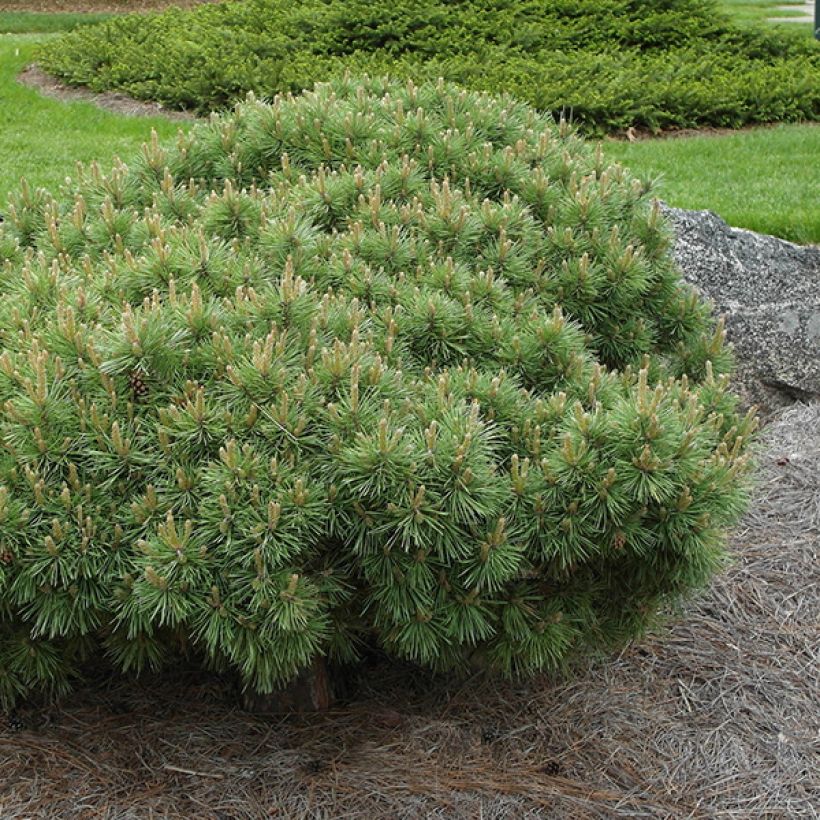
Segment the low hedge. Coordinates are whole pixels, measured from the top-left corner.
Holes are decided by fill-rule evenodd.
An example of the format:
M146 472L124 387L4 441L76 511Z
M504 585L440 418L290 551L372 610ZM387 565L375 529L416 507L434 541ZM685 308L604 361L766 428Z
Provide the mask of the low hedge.
M811 40L794 33L739 28L721 15L712 0L400 0L384 4L357 0L247 0L150 15L130 15L69 34L44 46L40 58L45 68L69 83L86 85L97 91L118 89L139 98L203 112L221 108L252 91L265 95L304 89L319 81L351 71L419 78L443 77L478 90L512 92L544 111L570 116L588 130L599 132L635 126L656 129L705 125L735 127L758 122L816 119L820 110L820 49Z

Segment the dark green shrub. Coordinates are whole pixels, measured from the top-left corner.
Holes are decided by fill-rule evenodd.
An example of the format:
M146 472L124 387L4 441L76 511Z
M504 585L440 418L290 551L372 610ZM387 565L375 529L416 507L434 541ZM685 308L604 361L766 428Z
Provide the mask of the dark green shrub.
M706 309L682 283L670 256L667 226L647 197L648 187L525 104L438 85L406 85L343 81L268 106L251 100L164 148L154 141L132 162L104 176L93 166L56 198L23 189L0 232L3 300L0 306L0 696L6 703L32 690L63 688L83 658L102 649L123 672L158 666L182 652L238 673L255 690L269 691L321 654L349 662L374 641L399 657L444 670L478 662L510 674L554 668L580 649L617 644L639 632L663 602L705 582L722 559L722 534L740 510L749 419L739 421L726 386L727 353Z
M395 0L386 4L360 0L246 0L148 16L129 16L71 34L45 46L41 58L45 67L70 83L87 85L96 90L120 89L138 97L205 112L230 104L250 91L263 95L300 90L348 71L432 79L440 76L478 90L513 93L549 113L569 112L584 129L600 132L639 125L654 129L700 125L738 126L750 123L817 118L820 107L820 49L808 38L769 31L739 28L722 17L712 0Z

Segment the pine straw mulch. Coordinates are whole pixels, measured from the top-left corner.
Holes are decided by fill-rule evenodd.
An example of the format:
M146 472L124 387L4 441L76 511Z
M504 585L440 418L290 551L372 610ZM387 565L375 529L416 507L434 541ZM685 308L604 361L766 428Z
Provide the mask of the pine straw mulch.
M137 685L108 678L79 691L57 709L21 711L25 729L0 729L0 815L4 818L238 818L597 817L790 818L819 816L820 788L816 770L820 691L818 651L820 508L820 404L793 406L770 423L761 438L759 483L755 504L732 540L737 562L663 634L652 635L614 659L597 662L573 682L540 681L519 686L478 681L443 683L416 672L383 666L363 672L355 696L328 713L289 717L250 715L240 711L224 682L186 671Z

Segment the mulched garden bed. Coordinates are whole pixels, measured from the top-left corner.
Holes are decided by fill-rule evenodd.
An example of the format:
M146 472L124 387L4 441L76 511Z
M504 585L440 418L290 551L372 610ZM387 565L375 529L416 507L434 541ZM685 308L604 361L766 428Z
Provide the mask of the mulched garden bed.
M543 679L515 686L480 679L448 683L406 668L382 664L363 670L342 703L325 713L300 716L252 715L239 710L235 693L220 679L185 670L135 683L112 678L89 683L56 708L24 708L0 729L0 817L104 818L415 817L551 818L667 817L776 818L816 816L820 787L814 773L820 690L820 595L820 404L792 406L773 419L761 436L755 504L731 539L736 562L699 600L688 603L666 633L649 636L614 659L600 660L571 682Z
M109 111L128 116L160 116L173 120L192 120L195 116L185 112L168 110L158 103L137 100L125 94L114 92L94 92L86 88L69 86L43 71L34 63L26 68L17 76L17 81L36 90L45 96L65 102L87 102Z

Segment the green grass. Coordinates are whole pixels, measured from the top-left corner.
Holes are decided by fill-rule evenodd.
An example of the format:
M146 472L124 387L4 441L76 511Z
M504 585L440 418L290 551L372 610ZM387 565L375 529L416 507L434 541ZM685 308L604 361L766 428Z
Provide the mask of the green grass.
M719 7L737 22L748 23L764 23L770 18L783 18L797 15L803 4L800 0L719 0ZM790 23L786 24L797 29L804 30L811 35L811 24L794 24ZM777 7L794 5L794 11L787 10Z
M44 41L42 35L8 35L0 38L0 169L0 211L4 210L7 194L18 188L20 177L25 176L32 185L56 189L66 176L73 173L76 161L98 159L107 166L117 154L126 157L135 154L154 127L162 138L172 138L180 125L161 118L126 117L103 111L92 104L79 102L67 104L40 96L37 92L16 83L15 77L27 63L31 62L35 45Z
M81 26L97 23L110 19L113 15L105 13L57 13L13 12L0 12L0 33L50 33L73 30Z
M609 141L604 144L606 155L622 162L641 175L662 176L660 196L677 207L713 210L732 225L779 236L801 243L820 243L820 208L817 203L820 184L820 125L781 125L742 131L729 135L685 137L627 143Z

